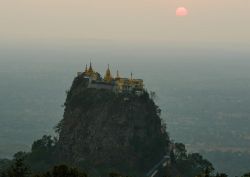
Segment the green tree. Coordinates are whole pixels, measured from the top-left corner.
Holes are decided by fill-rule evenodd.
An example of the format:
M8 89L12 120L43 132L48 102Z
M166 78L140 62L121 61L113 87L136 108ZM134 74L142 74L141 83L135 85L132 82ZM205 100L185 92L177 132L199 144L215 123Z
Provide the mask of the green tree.
M44 135L42 138L34 142L32 146L31 151L30 158L31 162L43 161L47 163L52 162L53 155L55 148L56 142L57 144L57 139L50 136Z
M26 152L20 151L16 153L15 153L13 157L15 158L13 159L25 159L26 158L28 154Z
M174 151L175 157L175 159L178 160L186 160L187 158L187 151L184 144L182 143L175 143L175 149L174 147L175 153Z
M211 174L214 170L213 166L210 162L205 159L198 153L194 153L188 154L184 144L180 143L175 143L174 152L174 159L172 153L170 153L171 161L176 163L171 163L175 165L182 174L188 177L193 177L198 175L202 176L207 177L211 176Z
M217 173L215 177L228 177L228 175L224 173Z
M250 177L250 172L245 174L241 177Z
M52 172L53 176L54 177L87 177L87 174L83 172L82 172L75 168L71 168L65 165L58 165L60 166L56 166L54 167Z
M33 175L33 177L87 177L86 173L82 172L75 168L68 167L67 165L57 165L59 166L54 166L52 170L53 171L49 171L41 175Z
M174 152L171 148L170 155L171 164L175 164L176 162L176 161Z
M35 141L32 146L32 152L36 151L47 150L54 146L55 144L55 143L51 136L44 135L42 138L42 139Z
M110 172L109 177L122 177L124 176L118 173L111 173Z
M17 158L16 160L15 158L14 164L9 168L5 174L6 176L11 177L28 177L30 175L30 171L28 167L24 164L24 159L22 158Z

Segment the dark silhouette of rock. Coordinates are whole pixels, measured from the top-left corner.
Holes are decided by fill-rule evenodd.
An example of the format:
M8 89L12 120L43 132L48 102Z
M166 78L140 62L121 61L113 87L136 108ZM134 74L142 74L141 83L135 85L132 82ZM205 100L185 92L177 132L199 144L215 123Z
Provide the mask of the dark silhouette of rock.
M165 155L169 153L169 138L159 116L159 109L146 91L143 95L138 96L132 93L128 93L116 94L112 91L101 89L93 89L87 88L87 80L83 74L74 79L71 89L67 93L67 98L65 104L65 108L64 117L57 127L59 134L58 150L59 152L59 160L76 165L98 174L106 174L113 172L129 175L143 175L159 161Z

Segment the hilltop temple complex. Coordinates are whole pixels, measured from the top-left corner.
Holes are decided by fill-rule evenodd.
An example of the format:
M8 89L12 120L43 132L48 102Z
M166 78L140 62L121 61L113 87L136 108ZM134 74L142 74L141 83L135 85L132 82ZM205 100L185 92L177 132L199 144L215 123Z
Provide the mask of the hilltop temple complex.
M130 78L124 78L120 77L119 72L118 70L115 77L112 76L109 66L109 64L103 79L102 77L98 72L94 71L91 62L88 68L87 64L84 72L78 72L78 76L81 75L85 76L83 77L89 80L88 84L88 88L92 88L101 89L111 90L115 92L115 93L134 92L138 95L142 94L144 90L144 86L143 81L142 79L135 79L134 80L132 72Z

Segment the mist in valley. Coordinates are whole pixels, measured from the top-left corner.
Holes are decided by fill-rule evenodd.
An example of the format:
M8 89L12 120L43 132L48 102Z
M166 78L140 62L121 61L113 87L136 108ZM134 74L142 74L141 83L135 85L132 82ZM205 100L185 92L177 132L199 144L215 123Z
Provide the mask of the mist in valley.
M213 47L193 47L169 45L118 45L114 44L108 45L104 43L99 45L93 44L73 46L62 45L48 46L40 45L31 46L1 47L0 51L0 158L10 158L17 151L28 151L33 141L45 134L55 135L53 128L62 118L63 112L63 104L66 97L66 93L78 71L83 71L85 67L91 60L95 69L103 75L109 63L114 76L118 68L121 75L128 78L133 71L134 78L142 78L148 91L155 91L157 95L155 100L162 110L162 117L167 123L167 130L174 141L186 143L189 151L200 152L211 161L218 170L234 175L240 175L249 170L250 152L250 131L249 127L250 121L250 53L246 50L238 51L231 48Z

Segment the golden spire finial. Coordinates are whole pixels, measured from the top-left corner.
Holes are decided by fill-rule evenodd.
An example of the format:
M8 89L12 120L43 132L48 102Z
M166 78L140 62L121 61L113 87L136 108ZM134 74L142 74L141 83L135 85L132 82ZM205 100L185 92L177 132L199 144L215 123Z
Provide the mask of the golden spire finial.
M118 69L117 72L116 78L120 78Z
M106 72L108 72L111 76L110 66L108 63L108 67Z
M85 69L85 73L88 72L88 68L86 63Z
M92 68L92 63L90 59L90 68Z
M113 78L112 77L109 65L108 63L108 67L105 74L104 79L104 80L108 82L112 81Z
M93 73L92 63L90 59L90 65L88 71L89 73Z

